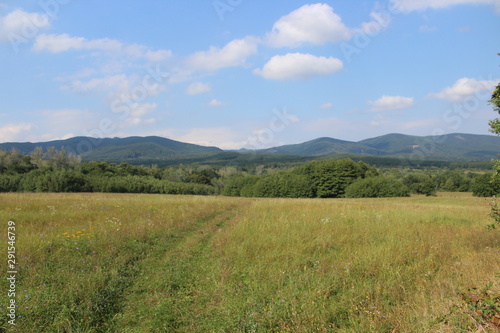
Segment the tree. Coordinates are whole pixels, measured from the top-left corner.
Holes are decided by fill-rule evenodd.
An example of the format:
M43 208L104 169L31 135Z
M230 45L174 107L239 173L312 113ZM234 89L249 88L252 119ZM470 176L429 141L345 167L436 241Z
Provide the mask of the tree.
M44 152L42 147L38 146L37 146L30 154L32 162L35 165L39 168L42 168L44 165L45 167L45 158L46 154Z
M409 188L412 193L420 194L424 194L427 196L431 196L435 195L436 191L436 187L430 175L421 173L419 174L410 174L406 176L402 179L403 184Z
M500 193L500 184L493 182L493 177L491 173L487 173L479 176L475 178L471 185L472 191L474 196L485 197L491 197Z
M499 83L492 94L491 100L489 101L493 106L493 110L500 114L500 83ZM496 118L496 119L490 121L489 124L491 129L489 130L493 133L500 135L500 118Z
M407 197L411 194L409 188L400 181L392 177L374 176L376 177L359 178L348 186L345 191L345 197L350 198L370 198L393 197Z
M500 83L499 83L492 94L491 100L489 101L493 106L494 111L495 111L500 114ZM500 135L500 118L495 118L497 119L492 120L489 122L490 128L490 132ZM497 160L495 164L495 168L497 171L494 181L499 182L500 180L500 160Z
M492 94L491 100L489 101L493 106L494 111L500 114L500 83L499 83ZM495 201L491 208L491 212L490 216L496 221L488 227L494 228L498 225L500 225L500 210L498 205ZM500 135L500 117L490 121L489 123L491 132ZM494 176L492 181L495 188L500 182L500 160L497 160L495 163L496 174Z
M345 188L358 178L363 178L377 175L377 171L374 167L362 162L355 163L350 159L343 159L339 160L314 161L302 167L297 169L296 173L301 174L309 175L312 179L313 186L315 190L315 196L322 198L332 198L343 197L345 190Z

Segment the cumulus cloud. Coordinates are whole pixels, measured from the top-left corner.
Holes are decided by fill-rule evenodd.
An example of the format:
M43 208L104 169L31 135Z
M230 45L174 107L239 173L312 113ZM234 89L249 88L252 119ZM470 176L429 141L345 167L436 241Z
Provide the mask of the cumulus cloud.
M467 4L472 5L494 5L498 11L500 8L500 4L498 0L421 0L417 1L413 0L391 0L393 7L401 11L406 13L414 11L422 11L428 9L443 9L451 7L451 6Z
M273 47L296 47L304 43L309 43L317 45L323 44L327 42L336 42L349 39L353 33L350 29L343 24L340 16L335 13L333 8L327 4L318 3L314 4L305 5L282 17L274 24L271 32L266 35L266 42Z
M285 55L278 55L274 56L266 63L262 69L254 69L254 74L259 75L267 79L276 80L305 80L313 77L330 75L342 69L343 65L342 61L336 58L331 57L315 56L310 54L294 53L289 53Z
M130 112L125 125L134 126L142 124L153 124L156 120L153 118L143 119L157 108L157 103L138 103L136 102L130 106Z
M220 101L216 99L212 99L208 104L207 102L207 106L212 107L223 107L228 105L228 103L225 103Z
M27 134L34 128L33 124L29 123L19 123L15 124L8 124L0 127L0 142L27 141L24 136Z
M88 110L78 109L44 109L36 112L43 116L43 117L38 126L44 131L43 135L47 135L48 139L56 139L66 137L70 134L75 134L71 136L83 135L87 136L86 128L87 129L95 128L96 124L96 114Z
M130 90L131 83L127 75L123 74L119 74L115 75L107 76L105 77L95 78L85 81L79 80L75 80L61 87L66 90L70 90L76 92L107 91L111 89L116 90L123 92Z
M452 86L444 88L443 90L437 93L431 94L429 96L434 98L443 99L453 102L461 102L474 95L479 93L483 91L491 91L498 83L500 79L488 80L479 80L472 78L461 78L455 82Z
M31 13L18 9L0 18L0 42L9 41L14 41L27 40L33 38L42 30L49 28L51 25L49 17L45 14Z
M166 129L154 132L148 132L142 135L156 135L171 138L171 139L205 146L215 146L224 149L238 149L242 147L246 144L245 130L241 128L229 127L219 126L221 127L197 128L192 128L184 130L176 129Z
M188 95L195 95L210 92L211 90L210 85L200 82L194 82L188 86L185 93Z
M391 96L383 95L382 97L374 101L367 102L373 107L370 111L372 112L405 109L411 107L414 103L414 97Z
M106 38L91 40L81 37L76 37L65 34L40 34L35 40L33 47L34 50L40 52L60 53L72 50L80 51L84 50L109 52L115 54L132 57L133 58L142 58L147 60L156 62L161 61L171 56L172 52L169 50L163 50L153 51L145 46L137 44L132 44L128 45L113 39Z
M248 36L242 39L237 39L230 42L222 48L218 48L213 46L208 49L210 50L197 52L190 56L187 60L188 67L197 70L202 70L215 71L222 68L241 66L245 64L247 58L257 52L257 46L259 42L259 38Z
M356 34L360 33L365 34L372 36L376 35L385 29L389 27L389 26L392 21L392 15L386 12L382 11L373 10L370 14L371 20L367 22L363 22L360 26L361 27L353 30Z
M109 103L110 109L120 117L120 126L125 127L133 126L141 124L153 124L156 120L147 116L157 108L157 104L153 103L147 102L148 98L157 95L165 89L165 84L153 80L147 75L143 77L136 75L117 74L113 75L90 79L85 81L81 80L74 80L61 87L63 89L78 93L105 95Z

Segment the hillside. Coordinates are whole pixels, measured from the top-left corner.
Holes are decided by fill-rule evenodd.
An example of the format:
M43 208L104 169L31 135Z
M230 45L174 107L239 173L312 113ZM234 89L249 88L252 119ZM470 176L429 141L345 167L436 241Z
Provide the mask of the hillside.
M321 138L298 144L281 146L263 150L268 153L304 155L309 156L323 156L337 154L347 154L381 156L403 158L409 158L414 155L422 157L426 160L469 161L488 161L500 154L500 137L487 135L479 135L455 133L439 136L415 136L400 134L389 134L356 142L345 141L328 138Z
M219 153L223 151L216 147L206 147L154 136L147 137L107 138L102 139L98 139L87 137L76 137L65 140L59 140L47 142L31 143L6 143L0 144L0 150L10 150L14 149L23 154L29 154L38 146L46 150L50 147L54 147L59 150L63 148L68 151L82 156L86 160L103 160L113 162L127 162L147 160L161 160L170 159L182 156L194 155L198 156L204 154Z
M298 144L286 145L263 150L262 152L277 154L287 154L313 156L322 156L336 154L349 154L378 155L382 155L383 153L377 149L368 146L353 142L346 141L325 137Z
M154 136L98 139L86 137L78 137L47 142L29 143L1 143L0 149L9 151L14 149L23 154L30 154L38 145L45 150L52 146L59 150L63 148L70 152L79 154L86 160L110 161L115 163L126 162L132 164L158 164L163 166L182 163L186 164L197 163L215 165L259 163L291 163L332 156L339 157L390 159L414 159L430 161L457 161L461 162L480 161L490 161L500 155L500 137L489 135L478 135L457 133L440 136L413 136L393 133L356 142L324 137L297 144L285 145L257 151L247 151L243 152L225 151L216 147L207 147ZM377 164L385 164L378 160Z

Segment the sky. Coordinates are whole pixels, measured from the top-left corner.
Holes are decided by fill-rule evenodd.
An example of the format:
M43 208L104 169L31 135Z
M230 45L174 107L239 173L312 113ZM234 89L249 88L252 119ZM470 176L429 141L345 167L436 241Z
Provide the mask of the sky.
M226 149L257 149L303 142L321 137L357 141L390 133L425 136L452 133L489 134L488 121L497 116L487 102L500 79L500 39L500 0L392 0L370 1L339 0L316 2L294 0L280 1L248 0L119 0L7 0L0 3L0 142L41 142L80 136L105 137L160 136L175 140Z

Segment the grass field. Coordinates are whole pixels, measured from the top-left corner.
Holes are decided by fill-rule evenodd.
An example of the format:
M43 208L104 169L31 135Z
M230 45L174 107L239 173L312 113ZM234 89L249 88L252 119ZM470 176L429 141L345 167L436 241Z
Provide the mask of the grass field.
M151 195L89 194L0 194L0 224L4 228L2 245L7 243L8 221L15 221L17 271L16 282L16 326L9 325L7 315L0 316L0 331L29 332L495 332L494 317L500 307L500 231L485 229L490 222L488 200L465 195L441 194L437 197L422 197L379 199L271 199ZM9 304L8 281L4 279L0 300L4 309ZM3 245L3 271L7 277L7 246Z

